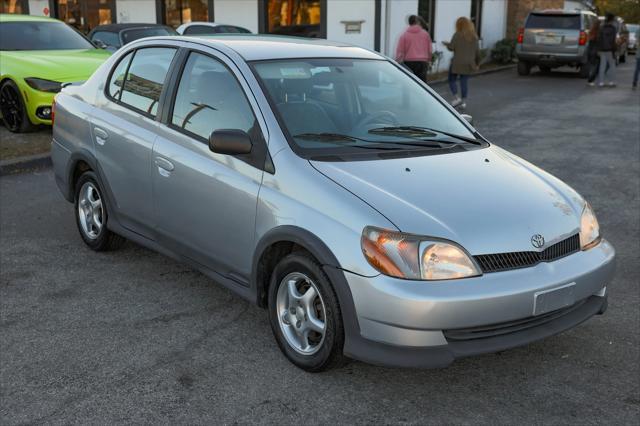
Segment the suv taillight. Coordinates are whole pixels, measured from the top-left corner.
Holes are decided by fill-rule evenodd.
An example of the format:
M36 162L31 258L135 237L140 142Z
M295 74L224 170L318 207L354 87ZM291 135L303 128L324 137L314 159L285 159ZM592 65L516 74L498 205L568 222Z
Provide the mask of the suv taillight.
M586 44L587 40L587 35L585 31L581 31L580 33L579 40L579 44L580 46L584 46Z
M524 39L524 28L519 28L517 36L517 42L518 44L522 44Z

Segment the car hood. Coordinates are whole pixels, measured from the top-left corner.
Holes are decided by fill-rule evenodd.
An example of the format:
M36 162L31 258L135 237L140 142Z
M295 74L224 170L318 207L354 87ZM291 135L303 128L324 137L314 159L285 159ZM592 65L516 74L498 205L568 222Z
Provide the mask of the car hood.
M574 190L553 176L498 147L492 146L487 148L455 153L408 158L366 161L336 162L310 161L314 168L370 205L393 223L403 232L449 239L462 245L473 255L506 252L535 250L530 242L533 235L540 234L546 239L545 247L578 232L584 201Z
M109 52L99 49L84 49L80 50L60 50L38 51L2 51L3 68L9 68L8 73L16 74L20 77L32 77L65 82L85 80L110 56Z

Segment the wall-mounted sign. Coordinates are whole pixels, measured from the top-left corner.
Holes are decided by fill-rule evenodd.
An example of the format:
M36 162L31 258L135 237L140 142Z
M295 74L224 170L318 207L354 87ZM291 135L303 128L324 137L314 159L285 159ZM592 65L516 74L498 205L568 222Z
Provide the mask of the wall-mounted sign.
M341 23L345 25L345 33L348 34L360 34L362 29L362 24L366 21L364 20L358 20L356 21L341 21Z

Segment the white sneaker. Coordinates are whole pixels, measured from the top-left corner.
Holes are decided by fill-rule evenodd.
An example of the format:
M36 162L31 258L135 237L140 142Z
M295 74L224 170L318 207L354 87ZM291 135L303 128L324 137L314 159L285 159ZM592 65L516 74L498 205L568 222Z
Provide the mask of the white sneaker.
M604 83L598 83L598 87L600 88L604 87Z
M588 86L593 87L595 86L595 83L594 82L590 82L589 81Z
M616 83L614 82L609 82L608 85L610 87L615 87L616 85Z
M455 96L450 103L453 107L456 107L462 103L461 97Z
M462 110L466 109L467 104L466 103L465 101L462 101L458 106L459 109Z

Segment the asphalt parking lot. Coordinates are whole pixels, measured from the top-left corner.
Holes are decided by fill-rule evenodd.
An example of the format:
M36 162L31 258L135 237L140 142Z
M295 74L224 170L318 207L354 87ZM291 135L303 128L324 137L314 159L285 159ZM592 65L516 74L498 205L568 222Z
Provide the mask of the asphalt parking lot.
M632 63L619 68L619 86L614 89L586 88L584 81L567 72L517 77L514 69L471 79L468 112L474 116L476 127L490 140L556 175L584 195L597 211L603 234L618 250L618 271L609 289L609 311L568 332L519 349L461 360L442 370L387 369L356 362L338 370L316 375L302 372L282 357L271 335L266 312L247 303L199 273L165 257L129 243L118 252L96 254L84 246L76 230L72 208L58 192L50 170L0 177L0 424L222 423L339 424L354 423L477 424L637 424L640 420L639 362L640 358L640 261L640 93L630 91Z

